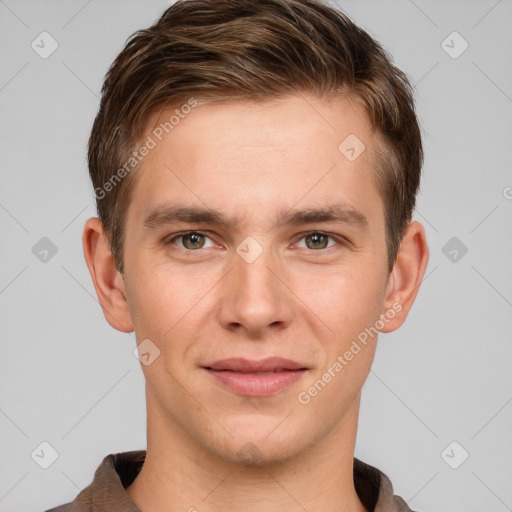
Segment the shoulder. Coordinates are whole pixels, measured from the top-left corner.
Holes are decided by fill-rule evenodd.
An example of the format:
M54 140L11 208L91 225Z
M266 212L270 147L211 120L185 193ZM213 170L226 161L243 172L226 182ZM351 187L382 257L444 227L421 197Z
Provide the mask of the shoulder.
M354 482L356 491L367 510L374 512L415 512L407 504L402 497L394 494L393 486L390 480L386 474L377 468L354 457Z
M104 457L94 474L93 481L78 494L73 501L45 511L46 512L90 512L94 510L101 511L126 510L137 511L135 505L131 503L124 489L134 480L143 465L146 453L144 449L126 452L113 453Z

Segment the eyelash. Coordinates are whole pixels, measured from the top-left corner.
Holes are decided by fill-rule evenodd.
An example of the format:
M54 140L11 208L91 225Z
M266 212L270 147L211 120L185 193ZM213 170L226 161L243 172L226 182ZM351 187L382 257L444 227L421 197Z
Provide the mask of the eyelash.
M332 234L321 231L311 231L304 233L300 234L300 238L296 239L295 243L311 235L317 234L325 236L334 241L337 242L337 245L346 245L346 241L341 236ZM191 234L197 234L210 239L212 238L205 233L201 231L196 231L192 230L179 233L171 236L171 238L167 237L164 241L164 245L177 245L173 243L176 240L184 237ZM320 249L312 249L306 248L306 250L313 252L324 252L328 249L331 249L335 246L331 246ZM179 247L180 250L191 253L200 251L203 249L188 249L183 247Z

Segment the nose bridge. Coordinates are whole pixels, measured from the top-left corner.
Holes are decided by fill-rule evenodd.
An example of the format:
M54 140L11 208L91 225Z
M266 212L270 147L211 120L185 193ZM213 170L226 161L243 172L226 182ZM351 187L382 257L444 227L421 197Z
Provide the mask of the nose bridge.
M272 281L275 279L271 270L273 266L274 260L271 249L267 247L264 249L257 241L258 247L256 244L250 242L243 242L237 249L238 258L235 258L235 273L242 291L246 290L252 294L259 294L270 295L273 291L274 286Z
M258 241L249 235L237 248L236 251L238 256L235 260L235 278L237 281L237 295L241 298L246 296L246 300L254 302L254 308L259 301L270 302L276 300L275 277L271 270L274 265L274 260L271 247L268 245L263 246L262 240ZM263 304L259 306L261 308Z
M285 296L285 290L279 279L275 275L278 264L270 246L265 246L251 237L247 237L236 249L237 253L233 260L234 269L229 276L229 284L227 292L223 298L221 320L226 328L241 325L254 334L270 325L278 323L287 323L290 318L289 305Z

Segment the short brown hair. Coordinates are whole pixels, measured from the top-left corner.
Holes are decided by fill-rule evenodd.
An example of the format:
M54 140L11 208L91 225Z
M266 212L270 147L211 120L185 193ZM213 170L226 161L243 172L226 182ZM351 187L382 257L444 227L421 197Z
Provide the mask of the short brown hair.
M265 100L304 92L327 98L345 92L363 102L374 130L382 142L376 146L376 184L385 204L386 236L389 271L393 266L404 231L411 219L419 184L423 155L420 129L415 112L412 88L405 74L391 63L391 57L369 34L357 26L344 14L318 0L178 0L150 27L133 34L108 71L102 89L100 108L93 125L88 148L89 171L96 194L98 215L102 222L117 269L123 274L123 244L126 213L137 173L126 167L144 133L146 121L150 113L189 102L191 98L204 101L229 100Z

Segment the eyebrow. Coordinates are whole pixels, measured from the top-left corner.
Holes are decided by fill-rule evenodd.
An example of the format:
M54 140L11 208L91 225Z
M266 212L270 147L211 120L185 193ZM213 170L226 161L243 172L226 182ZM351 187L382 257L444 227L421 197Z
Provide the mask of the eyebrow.
M369 225L367 217L360 211L349 205L343 204L333 204L321 208L289 209L281 210L277 217L276 226L310 224L325 222L331 222L358 226L363 229L367 229ZM194 223L204 223L221 226L227 228L233 228L240 224L240 217L227 218L219 211L214 209L179 205L170 205L156 208L144 220L144 228L151 229L165 226L175 222Z

